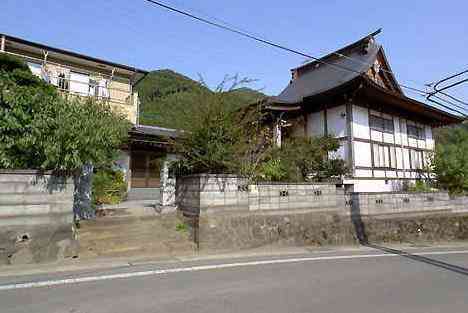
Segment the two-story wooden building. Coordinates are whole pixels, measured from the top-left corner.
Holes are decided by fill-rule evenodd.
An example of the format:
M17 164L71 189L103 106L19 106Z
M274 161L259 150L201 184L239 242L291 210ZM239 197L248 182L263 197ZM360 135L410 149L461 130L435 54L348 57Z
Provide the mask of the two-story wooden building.
M107 102L117 111L123 113L134 126L130 132L130 142L128 146L122 148L122 158L118 161L127 173L127 177L130 188L154 188L160 186L160 164L165 155L167 148L167 138L175 136L175 130L139 125L138 117L140 104L135 86L148 72L141 69L104 60L26 40L0 33L0 53L6 53L23 59L34 74L55 86L63 93L76 95L84 97L92 97L98 100Z
M414 181L428 176L425 169L428 164L429 156L434 149L433 128L464 121L461 117L449 113L410 98L404 94L391 69L382 46L375 41L376 32L326 56L292 69L292 78L289 85L277 96L268 99L267 107L277 113L278 120L282 120L284 126L277 124L278 144L286 133L293 136L321 136L327 134L336 136L343 143L336 156L346 160L351 173L342 181L351 190L362 192L396 191L402 188L404 181Z

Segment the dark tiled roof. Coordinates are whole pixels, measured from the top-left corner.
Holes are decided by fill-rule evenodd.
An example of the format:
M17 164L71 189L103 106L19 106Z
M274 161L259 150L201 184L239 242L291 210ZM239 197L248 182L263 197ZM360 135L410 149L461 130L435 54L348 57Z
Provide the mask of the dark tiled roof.
M298 103L302 102L304 98L313 96L347 83L364 73L373 65L381 46L371 39L366 49L367 53L363 53L363 49L356 48L346 53L346 57L341 57L336 55L332 56L328 56L322 59L325 63L315 61L295 69L296 70L311 66L311 68L301 74L288 85L278 96L271 99L273 102L289 104ZM361 39L363 45L365 39Z
M176 138L180 135L181 131L179 130L161 127L156 126L144 125L137 125L132 128L131 133L133 133L139 135L144 135L157 136L169 138Z

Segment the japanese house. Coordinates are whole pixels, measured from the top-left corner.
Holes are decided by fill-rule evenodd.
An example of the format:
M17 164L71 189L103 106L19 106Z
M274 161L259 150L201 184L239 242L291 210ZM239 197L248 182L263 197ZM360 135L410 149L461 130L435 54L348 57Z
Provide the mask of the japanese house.
M134 87L148 72L144 70L52 47L0 33L0 53L6 53L23 59L34 74L55 86L63 93L77 95L83 97L92 97L100 101L106 101L116 110L122 112L134 126L130 132L130 142L127 146L122 148L122 156L118 162L126 172L129 188L157 188L160 184L160 165L166 154L168 143L168 138L175 136L175 131L156 127L138 125L139 102L138 95Z
M403 188L405 181L413 181L427 177L428 157L434 149L433 128L461 122L462 118L413 99L406 96L393 74L383 48L375 39L378 31L345 47L316 60L301 65L291 70L292 78L289 84L279 95L268 99L267 106L277 116L276 133L278 145L285 133L294 136L319 136L327 134L337 137L341 142L341 147L336 156L345 160L350 171L349 176L344 178L343 183L350 191L367 192L397 191Z

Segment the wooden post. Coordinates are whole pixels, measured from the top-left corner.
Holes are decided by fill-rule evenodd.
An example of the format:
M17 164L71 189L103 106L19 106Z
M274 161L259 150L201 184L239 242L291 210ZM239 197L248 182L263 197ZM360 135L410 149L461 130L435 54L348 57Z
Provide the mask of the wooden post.
M353 121L353 116L352 118L353 112L352 107L353 103L349 99L346 104L346 123L347 129L348 157L348 165L350 170L351 168L354 177L355 175L355 170L354 153L354 149L353 138L354 140L352 123Z
M5 35L2 35L0 41L0 50L1 52L5 52L5 44L6 40Z

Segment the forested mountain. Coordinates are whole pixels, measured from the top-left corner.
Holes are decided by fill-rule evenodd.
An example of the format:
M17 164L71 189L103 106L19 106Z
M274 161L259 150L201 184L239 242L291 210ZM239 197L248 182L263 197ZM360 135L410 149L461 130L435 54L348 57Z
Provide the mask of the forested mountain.
M153 125L173 128L177 128L174 121L168 117L173 115L178 111L184 110L191 111L196 103L194 97L206 93L207 95L214 92L201 83L187 77L171 70L159 70L149 73L136 87L141 101L140 114L140 124ZM253 103L265 97L266 95L258 91L246 87L242 87L225 92L226 105L230 106L234 109Z

